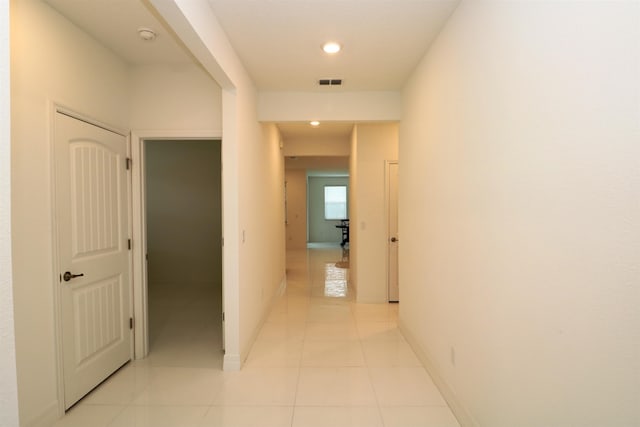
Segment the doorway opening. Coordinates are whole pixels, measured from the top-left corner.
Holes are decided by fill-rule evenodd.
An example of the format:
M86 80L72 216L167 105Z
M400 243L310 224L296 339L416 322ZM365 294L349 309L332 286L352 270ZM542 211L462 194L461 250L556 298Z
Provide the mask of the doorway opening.
M316 247L326 245L333 247L339 245L344 248L348 240L343 234L343 228L348 221L348 196L349 176L348 172L333 173L327 172L307 171L307 211L308 215L307 228L307 236L308 247Z
M221 140L143 140L143 193L145 245L148 354L149 364L157 366L177 366L223 368L222 287L222 208L221 181Z

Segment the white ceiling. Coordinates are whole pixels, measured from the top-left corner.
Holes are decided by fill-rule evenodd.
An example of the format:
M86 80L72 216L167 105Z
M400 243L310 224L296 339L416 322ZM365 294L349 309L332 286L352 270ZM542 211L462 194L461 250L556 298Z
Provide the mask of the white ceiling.
M300 91L336 89L316 86L319 78L342 78L344 82L341 90L349 91L372 90L396 90L400 89L458 2L456 0L214 0L208 0L231 43L259 88L263 90L289 90ZM326 55L321 49L321 45L330 39L343 45L343 51L333 56Z
M47 3L130 64L177 63L192 62L191 56L170 30L164 24L153 8L143 0L43 0ZM158 35L154 41L146 42L138 37L137 30L141 27L147 27L153 29Z
M399 90L428 48L459 0L208 0L231 43L260 90L287 91L378 91ZM189 52L175 36L147 0L44 0L86 32L132 65L162 63L193 62ZM325 123L318 129L312 129L306 124L279 124L283 138L303 137L308 134L343 137L351 132L351 123ZM321 50L322 42L333 40L343 44L343 51L331 57ZM137 35L138 27L150 27L158 33L157 39L151 42L143 42ZM317 80L321 78L341 78L344 82L343 87L318 87Z
M338 90L350 91L371 90L399 90L456 5L459 0L208 0L228 37L259 89L295 91ZM147 0L44 0L49 4L131 64L168 63L191 61L190 56L165 25ZM321 45L327 40L335 40L343 45L343 51L331 57L321 50ZM137 37L137 29L144 26L158 31L158 38L152 42L144 42ZM316 81L321 78L343 78L343 87L319 88Z

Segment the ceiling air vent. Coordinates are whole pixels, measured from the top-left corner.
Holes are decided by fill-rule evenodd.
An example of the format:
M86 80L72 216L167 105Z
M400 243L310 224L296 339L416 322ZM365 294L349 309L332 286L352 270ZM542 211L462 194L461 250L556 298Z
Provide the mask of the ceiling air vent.
M321 86L341 86L342 84L342 79L320 79L317 83Z

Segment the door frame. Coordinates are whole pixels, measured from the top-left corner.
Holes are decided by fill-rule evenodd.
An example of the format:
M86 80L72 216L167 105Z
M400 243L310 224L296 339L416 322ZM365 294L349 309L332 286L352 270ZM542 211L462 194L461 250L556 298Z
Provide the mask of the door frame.
M126 141L127 156L131 157L131 140L128 132L120 128L105 123L56 101L50 100L48 110L49 129L47 137L49 141L50 174L51 210L51 232L52 274L51 278L53 290L54 343L57 395L57 406L58 418L65 414L64 389L64 359L62 339L62 312L61 308L62 296L62 284L59 279L60 269L60 253L58 243L60 235L58 227L56 202L57 198L56 181L55 143L56 133L56 115L60 113L94 126L99 127L125 137ZM131 174L127 174L126 187L129 204L129 226L128 235L132 234L131 213L131 203L132 185ZM130 300L132 301L134 287L132 253L129 257L130 293ZM134 352L135 330L129 355L133 360ZM133 316L133 304L131 304L129 316Z
M146 257L147 250L146 219L145 157L144 146L145 141L179 140L183 141L194 140L218 140L222 142L222 132L210 130L194 131L164 131L131 131L132 195L131 206L132 222L133 290L134 343L134 359L141 359L147 356L149 351L148 288L148 281ZM224 187L223 189L221 210L224 236ZM224 348L227 324L223 321L223 348ZM223 273L222 280L223 295L225 292L225 282ZM222 310L225 310L224 298L222 298ZM223 272L225 268L224 263L225 257L223 248Z
M384 213L384 220L386 225L385 256L387 261L385 265L386 289L387 295L386 299L389 303L389 262L390 250L389 246L390 236L389 216L390 200L390 187L389 176L391 165L395 165L399 167L399 163L398 160L385 160L385 178Z

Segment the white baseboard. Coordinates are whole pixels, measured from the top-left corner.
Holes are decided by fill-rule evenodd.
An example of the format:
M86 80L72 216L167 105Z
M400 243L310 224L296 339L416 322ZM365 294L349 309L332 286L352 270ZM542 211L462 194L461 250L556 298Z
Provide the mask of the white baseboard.
M279 297L281 297L285 293L287 286L287 282L286 273L284 277L283 277L279 287L277 291L276 292L274 300ZM275 301L272 301L271 304L272 307Z
M436 386L439 390L459 423L461 427L481 427L471 415L467 408L459 399L454 391L439 373L437 366L433 363L431 358L418 343L414 336L404 323L399 319L398 324L401 332L431 377Z
M26 427L49 427L53 425L56 421L60 419L63 414L60 413L60 408L58 400L55 400L45 407L40 413L30 417L21 423L21 426Z
M239 354L225 354L223 360L223 371L239 371L241 367L241 358Z

